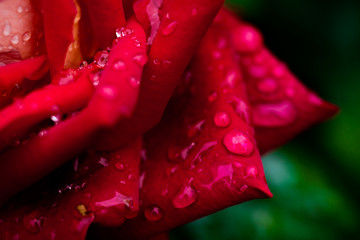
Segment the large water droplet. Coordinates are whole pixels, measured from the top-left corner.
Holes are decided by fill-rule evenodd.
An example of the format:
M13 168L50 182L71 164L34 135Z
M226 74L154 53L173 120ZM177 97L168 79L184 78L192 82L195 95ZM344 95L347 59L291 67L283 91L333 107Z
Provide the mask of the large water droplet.
M161 33L165 36L167 36L173 33L175 30L178 24L178 22L176 21L174 21L170 23L161 30Z
M155 205L151 205L151 206L146 207L144 213L145 216L148 221L158 221L162 219L163 217L163 212L159 207Z
M120 60L116 60L115 62L114 60L113 66L112 64L114 70L122 71L126 69L126 66L124 61Z
M229 115L225 112L219 112L215 114L214 118L214 122L217 127L228 127L230 125L231 121L231 119Z
M227 150L234 154L240 155L243 156L249 156L253 153L254 149L254 145L253 143L245 133L240 130L236 129L235 129L226 134L224 138L223 142Z
M189 179L191 180L185 185L181 187L174 197L172 202L174 207L177 208L184 208L189 206L196 202L198 196L197 192L191 185L191 183L193 179Z
M232 38L234 43L237 50L243 53L248 52L252 52L258 50L262 47L262 37L258 31L253 27L249 25L242 24L242 25L233 30Z

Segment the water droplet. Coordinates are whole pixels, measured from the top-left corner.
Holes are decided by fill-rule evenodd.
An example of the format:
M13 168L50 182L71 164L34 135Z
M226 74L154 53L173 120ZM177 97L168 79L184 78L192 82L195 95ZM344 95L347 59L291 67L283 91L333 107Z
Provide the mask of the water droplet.
M232 182L234 170L233 169L232 164L229 164L225 165L220 165L217 169L217 174L214 180L209 183L210 184L201 185L209 189L211 189L214 184L221 181L225 182L225 184L229 187L230 187Z
M244 186L240 187L239 192L240 190L240 194L241 193L245 192L248 188L248 185L242 185Z
M182 186L179 190L175 195L172 201L174 207L177 208L184 208L189 206L196 202L198 196L196 191L191 185L193 178L191 178L187 185Z
M242 100L236 97L233 97L231 101L229 101L229 102L234 109L234 110L239 117L243 119L246 123L250 123L250 115L247 104Z
M88 66L88 62L87 61L83 61L79 64L79 68L82 69Z
M134 31L131 29L123 27L116 29L116 37L118 38L122 38L129 35L133 34Z
M140 85L140 80L134 77L130 77L129 80L131 86L135 88L139 87Z
M100 51L97 53L96 54L94 58L94 61L99 67L104 68L107 62L108 62L109 54L107 51Z
M143 172L139 177L139 188L142 189L143 187L144 182L145 178L145 174L147 173Z
M167 36L173 33L175 30L178 24L178 22L176 21L174 21L170 23L161 30L161 33L165 36Z
M9 22L7 21L5 21L5 24L3 28L3 35L5 36L9 36L11 32L11 26Z
M166 69L168 69L171 65L172 62L169 60L163 60L163 67Z
M148 59L146 55L144 54L138 54L134 56L132 60L141 67L142 67L147 63Z
M117 95L116 89L113 87L109 86L105 86L101 88L99 92L100 94L104 99L112 101L116 99Z
M104 167L106 167L110 164L108 164L108 160L106 158L102 157L99 158L101 159L97 162L100 164Z
M218 93L216 91L212 91L208 96L208 100L209 102L213 102L216 101L218 97Z
M262 66L251 66L249 69L249 73L252 77L257 78L264 78L266 76L267 72L267 70Z
M31 38L31 32L25 32L22 37L23 41L25 42L30 40Z
M61 122L62 118L62 114L55 114L57 115L53 115L52 114L51 119L54 123L56 125Z
M139 48L139 47L143 46L142 45L141 41L136 39L134 42L134 45Z
M115 196L112 198L99 202L95 202L95 206L109 208L107 207L111 207L123 204L125 205L129 205L132 200L132 198L121 194L117 192L115 192Z
M149 1L148 5L146 7L146 12L150 21L151 30L150 35L148 39L147 44L151 45L152 44L154 40L160 25L159 8L161 7L163 0L159 0L157 1Z
M271 93L275 92L278 88L278 84L276 80L272 78L265 78L258 82L257 87L260 92L265 93Z
M245 133L240 130L235 129L226 134L224 138L223 142L227 150L234 154L240 155L243 156L249 156L253 153L254 149L254 145L253 143Z
M144 213L145 216L148 221L158 221L162 219L163 217L163 212L159 207L155 205L152 205L145 208Z
M194 16L196 16L198 14L198 10L194 8L191 10L191 15Z
M11 38L10 42L15 45L17 45L19 42L19 36L20 35L16 34Z
M199 134L203 128L204 124L205 124L205 120L202 120L192 125L188 126L187 132L187 136L190 138L192 138Z
M256 178L258 174L258 171L256 167L254 166L248 166L245 170L245 178Z
M132 180L130 181L136 180L136 179L135 175L131 174L128 175L128 180Z
M206 152L218 144L218 142L216 141L211 141L203 144L201 148L196 154L192 161L191 160L190 167L191 169L195 168L195 165L202 161L202 158L205 153Z
M42 216L38 216L40 215L38 211L34 211L29 214L25 216L24 216L23 220L24 226L28 231L35 234L40 232L41 230L42 232L44 221L45 223L46 218Z
M124 171L125 169L125 165L122 163L118 162L115 164L115 168L120 171Z
M229 115L225 112L219 112L215 114L214 118L214 122L217 127L228 127L230 125L231 121L231 119Z
M153 64L158 66L159 64L160 66L160 60L158 59L154 59L153 62Z
M40 137L45 137L49 134L47 130L43 130L39 132L38 135Z
M267 127L269 126L274 127L278 127L282 126L287 125L295 121L297 117L297 112L293 104L289 101L284 101L280 102L274 103L259 104L255 104L252 109L253 115L253 121L256 126L263 126Z
M245 53L252 52L259 50L262 46L262 37L260 33L253 27L249 25L242 24L242 25L233 30L232 38L236 48L239 52Z
M100 82L100 78L102 73L102 70L100 69L95 69L97 70L93 70L89 75L89 79L95 88L96 87L98 86Z
M272 73L274 77L280 78L284 76L286 72L286 66L283 64L279 64L273 68Z
M23 8L20 4L17 8L17 12L20 13L22 13L24 9Z
M115 62L114 60L113 66L112 64L114 70L116 70L121 71L126 69L126 67L125 62L124 62L121 60L116 60Z

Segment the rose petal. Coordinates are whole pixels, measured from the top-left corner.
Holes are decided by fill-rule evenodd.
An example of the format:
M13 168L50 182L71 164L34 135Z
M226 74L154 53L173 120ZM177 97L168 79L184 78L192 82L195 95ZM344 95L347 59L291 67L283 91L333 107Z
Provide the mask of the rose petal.
M139 65L138 61L134 61L134 57L140 54L145 55L145 35L139 24L131 20L127 26L132 32L130 35L119 38L114 46L109 58L109 63L105 68L100 80L100 82L88 106L78 114L51 128L41 132L23 145L17 147L9 150L1 155L2 168L0 170L0 179L7 182L0 186L0 202L6 201L9 197L40 179L47 174L84 150L93 140L96 135L101 129L114 126L118 120L129 115L133 109L137 98L138 88L132 85L129 76L133 76L139 80L142 72L143 63ZM119 63L117 59L120 59L125 64ZM136 44L140 42L140 47ZM121 68L125 65L125 69Z
M186 93L181 97L177 97L170 105L160 125L145 136L145 158L141 168L141 175L140 194L142 203L141 214L136 219L128 221L118 229L91 229L95 239L101 236L107 239L114 239L120 235L127 239L143 239L173 228L232 205L257 198L266 198L272 196L267 186L260 157L254 137L254 130L249 121L247 109L249 106L243 81L239 67L234 59L235 55L227 35L222 29L221 25L213 25L201 46L200 50L185 77L190 76L190 92ZM244 107L240 113L234 105L234 101ZM225 39L227 45L218 44ZM221 57L217 57L214 51L218 51Z
M104 0L100 1L94 0L80 0L79 3L81 7L81 27L80 31L83 32L81 40L81 44L83 52L85 56L91 56L95 52L102 49L105 49L110 46L112 41L115 37L116 29L121 27L126 24L124 11L122 1L116 0Z
M254 27L247 23L240 21L228 11L223 10L217 19L222 22L223 26L232 32L232 36L233 42L238 51L239 57L239 62L244 72L250 102L252 106L253 119L256 131L256 137L259 148L262 153L267 152L280 146L287 142L304 130L317 123L325 120L337 113L338 109L336 106L322 99L303 85L290 71L285 64L279 61L263 44L261 33Z
M160 12L159 9L162 1L147 0L148 4L144 4L142 9L135 8L136 16L149 12L149 16L152 20L152 32L148 38L148 44L152 43L149 54L149 61L144 70L138 103L133 116L130 120L124 120L117 129L112 129L102 134L95 147L102 149L115 149L125 143L130 139L137 137L158 123L167 104L187 65L194 54L202 38L222 4L223 0L210 1L202 0L188 0L184 1L176 0L164 0Z
M110 153L89 154L83 162L78 159L72 164L67 166L30 189L26 192L20 195L0 212L0 239L12 239L16 238L23 239L61 239L78 240L85 239L87 229L93 221L104 225L117 226L123 223L124 219L134 217L138 208L138 184L141 141L137 140L124 148ZM120 162L125 167L121 169L117 166ZM57 184L60 178L62 185Z

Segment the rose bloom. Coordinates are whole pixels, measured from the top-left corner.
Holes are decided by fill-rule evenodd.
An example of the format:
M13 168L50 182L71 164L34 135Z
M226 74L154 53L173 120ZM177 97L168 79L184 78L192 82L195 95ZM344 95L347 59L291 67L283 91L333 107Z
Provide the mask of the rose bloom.
M323 100L309 90L264 46L262 34L254 27L223 7L223 0L63 0L59 1L37 0L1 0L0 5L0 130L0 239L147 239L152 237L166 240L166 235L160 235L176 227L224 208L254 199L273 197L266 183L260 155L280 146L307 128L334 115L337 111L337 107Z

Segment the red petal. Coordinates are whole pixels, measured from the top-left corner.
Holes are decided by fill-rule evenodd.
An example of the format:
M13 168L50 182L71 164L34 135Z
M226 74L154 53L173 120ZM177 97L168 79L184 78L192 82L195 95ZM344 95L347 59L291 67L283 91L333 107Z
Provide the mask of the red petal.
M138 208L138 184L141 141L138 140L117 151L93 155L89 154L84 162L76 161L74 167L70 166L62 168L61 175L56 174L19 196L12 203L2 210L0 217L0 238L5 240L14 238L23 239L59 239L80 240L85 239L87 229L93 221L108 226L119 226L125 219L134 217ZM56 186L56 182L60 179L63 185ZM120 163L124 165L123 170L116 166ZM98 169L92 174L89 169Z
M45 75L48 70L48 65L46 60L46 56L41 56L35 58L19 61L21 62L12 63L5 66L0 66L0 94L1 92L0 101L0 107L6 104L12 97L12 87L17 86L23 85L22 84L25 79L32 80L39 80ZM24 89L22 90L26 91L29 89Z
M223 10L217 19L222 22L223 27L229 29L232 33L233 42L236 47L239 54L239 62L244 72L244 76L247 84L249 99L252 106L252 114L256 132L256 137L259 148L262 153L269 151L278 147L290 140L301 132L313 125L329 118L335 114L338 110L336 106L323 100L314 93L308 89L294 76L284 63L280 62L263 44L261 33L255 28L249 24L238 20L235 16L228 12Z
M134 115L130 120L122 122L117 129L113 129L102 135L96 147L103 149L116 148L127 142L128 140L140 135L158 123L167 104L187 65L194 54L202 38L222 4L223 0L210 1L202 0L170 0L164 0L161 12L158 12L160 7L156 2L151 1L149 13L153 14L152 21L152 27L148 43L152 43L149 54L149 64L146 65L143 76L139 99ZM142 13L147 12L147 4L146 9L142 9ZM136 7L134 11L140 11ZM136 12L137 17L140 14Z
M116 239L112 236L123 236L127 239L144 239L209 214L226 207L256 198L264 198L272 196L267 186L259 153L257 149L254 137L254 130L248 121L248 104L244 85L239 67L234 60L235 54L226 35L222 30L221 25L214 25L211 29L201 47L200 51L191 66L191 78L193 82L190 87L191 92L171 103L160 125L146 136L145 146L147 159L143 162L141 175L140 192L142 204L141 215L135 219L127 222L119 229L112 231L108 229L98 229L97 237L101 236L107 239ZM243 107L241 115L234 106L234 101ZM221 57L214 53L216 50Z
M98 131L105 127L113 127L120 119L129 115L132 111L135 105L139 88L132 85L131 78L140 79L144 62L138 61L137 56L145 54L145 35L140 25L134 21L130 21L127 27L131 30L131 34L118 39L109 57L109 63L105 68L100 80L100 83L95 93L88 106L77 115L63 122L43 133L31 139L25 144L10 150L1 155L2 167L0 170L0 179L8 181L0 186L0 201L6 201L9 197L40 179L47 174L84 150L90 143L96 135ZM45 96L41 95L37 98L46 100Z

